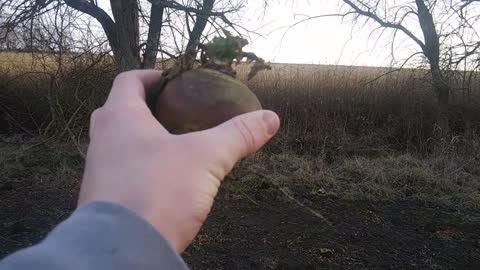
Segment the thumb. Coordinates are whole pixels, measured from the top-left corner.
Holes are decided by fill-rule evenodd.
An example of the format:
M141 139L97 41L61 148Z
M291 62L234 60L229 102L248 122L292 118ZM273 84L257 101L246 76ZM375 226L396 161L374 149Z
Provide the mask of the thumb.
M237 116L214 128L205 131L205 134L212 142L221 153L223 161L229 161L227 166L233 167L234 163L243 158L257 151L278 131L280 124L279 118L276 113L266 110L260 110Z

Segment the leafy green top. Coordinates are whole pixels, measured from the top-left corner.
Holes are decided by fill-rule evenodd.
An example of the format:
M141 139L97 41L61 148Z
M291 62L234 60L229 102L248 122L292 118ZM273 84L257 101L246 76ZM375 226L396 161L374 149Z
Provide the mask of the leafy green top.
M199 44L199 48L201 49L201 61L203 66L215 66L215 69L221 69L226 73L230 73L233 77L235 74L231 66L235 58L237 65L243 58L247 58L247 63L255 62L253 66L252 66L248 75L248 80L252 79L260 70L271 69L270 65L266 64L264 60L253 53L243 51L243 47L249 44L247 40L238 36L234 36L228 31L224 29L225 37L220 36L213 38L213 40L206 44Z
M242 48L249 43L247 40L240 37L235 37L231 35L227 35L227 37L216 37L210 42L202 46L203 51L202 55L204 62L208 56L210 62L219 65L223 65L230 66L233 62L234 59L242 60L240 59L243 58L243 53Z

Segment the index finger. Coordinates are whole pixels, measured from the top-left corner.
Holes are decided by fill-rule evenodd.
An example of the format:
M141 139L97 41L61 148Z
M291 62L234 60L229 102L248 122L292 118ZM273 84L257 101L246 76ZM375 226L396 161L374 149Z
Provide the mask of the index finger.
M141 101L145 103L146 99L146 95L145 90L146 89L161 78L162 72L158 70L135 70L124 72L118 75L115 79L113 83L111 91L107 99L107 104L116 103L130 103L133 101Z

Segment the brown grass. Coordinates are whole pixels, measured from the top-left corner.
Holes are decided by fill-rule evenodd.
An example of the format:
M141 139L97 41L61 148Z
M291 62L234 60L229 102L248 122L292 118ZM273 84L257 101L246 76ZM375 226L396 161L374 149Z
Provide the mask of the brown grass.
M435 99L428 81L429 75L427 70L408 69L380 77L390 70L385 68L273 64L273 70L261 73L251 81L246 82L259 97L264 107L276 111L282 119L282 130L272 143L270 149L283 152L292 151L298 154L320 154L329 159L338 156L367 153L372 155L399 150L411 153L428 153L438 142L433 140ZM44 55L38 54L0 52L0 94L2 98L1 107L10 127L18 128L22 126L37 133L61 129L66 126L75 133L84 135L88 124L88 117L92 110L103 103L113 78L110 64L88 55ZM477 136L480 128L480 91L478 83L467 89L457 87L458 83L452 80L451 109L451 125L455 135L467 138ZM239 65L239 78L245 81L247 66Z
M396 154L373 158L359 156L346 158L334 164L328 164L322 157L299 155L288 153L275 154L262 152L244 160L237 165L227 179L237 190L239 196L248 196L252 189L261 190L267 185L280 189L287 188L301 195L295 199L302 201L306 198L326 198L356 201L388 202L401 201L420 201L424 203L460 210L480 210L480 160L456 155L447 155L428 158L420 158L407 154ZM52 142L40 144L34 141L25 141L19 137L9 137L5 143L0 142L0 171L1 185L26 181L33 183L38 190L63 189L65 196L72 197L76 196L83 169L83 160L77 148L69 143ZM86 151L86 144L81 144L81 151Z
M278 188L287 187L309 197L329 197L355 201L360 200L365 200L377 202L386 201L416 201L458 209L480 209L480 185L478 168L480 161L472 159L467 161L462 158L446 156L429 159L420 159L409 154L391 155L376 158L360 157L353 157L347 158L334 165L327 164L321 157L309 157L291 154L261 154L244 161L237 166L233 172L231 177L241 182L237 186L246 190L252 188L260 188L264 182L272 183Z
M259 97L264 107L276 111L282 119L282 130L265 148L263 152L240 163L231 176L242 180L239 189L255 187L266 181L280 187L302 187L309 194L352 200L390 201L399 200L416 200L459 208L480 208L480 180L479 162L480 142L475 137L480 129L480 108L471 104L480 104L480 89L472 88L467 103L458 90L452 92L452 126L456 135L450 141L436 141L432 139L434 108L432 91L427 81L428 72L421 70L404 70L370 82L389 70L382 68L374 68L275 64L272 71L262 73L247 83ZM76 185L81 171L77 156L70 156L73 151L83 153L90 113L104 102L114 75L102 62L93 65L88 61L75 61L68 57L59 68L52 55L38 58L33 66L27 54L2 54L0 69L0 107L3 114L3 128L15 133L28 131L39 138L55 138L34 148L27 142L26 150L7 144L2 146L0 173L3 179L37 176L45 168L52 168L50 172L39 175L52 185ZM67 147L72 151L61 151L65 146L58 147L58 141L64 139L76 145ZM247 66L239 66L239 77L245 81ZM45 157L45 147L58 150ZM71 184L60 182L73 177L76 181Z
M291 151L301 154L320 154L326 157L368 153L373 154L400 150L410 152L427 153L439 142L433 141L435 97L428 81L429 75L427 70L408 69L380 77L390 70L386 68L273 64L273 70L261 73L251 81L245 82L247 65L238 65L239 76L259 97L264 107L276 111L282 119L282 131L270 145L277 151ZM113 77L109 61L100 61L92 55L61 55L0 52L0 94L2 98L2 111L7 112L9 125L18 129L21 125L33 131L59 129L65 125L76 133L85 134L89 114L104 101ZM479 133L480 121L480 90L478 84L473 84L468 89L455 86L460 84L452 79L451 110L451 123L454 134L463 137L474 137ZM53 120L56 127L49 126ZM474 81L480 81L475 76Z
M105 63L94 58L67 56L57 59L55 55L34 55L26 53L18 53L18 62L0 68L0 110L2 114L0 118L0 131L8 129L14 132L25 132L45 136L55 135L68 138L85 136L88 128L89 116L93 110L101 105L105 99L111 84L112 70ZM9 64L15 54L3 52L0 55L1 60L9 59ZM55 63L61 60L61 65Z
M311 151L316 154L330 152L382 151L386 149L400 149L416 152L427 152L430 148L434 121L435 101L432 89L428 82L428 71L408 69L374 80L389 70L385 68L350 67L302 65L275 65L272 72L261 74L249 84L260 98L265 107L275 110L283 117L283 135L279 143L284 146L291 146L300 153ZM476 105L480 103L480 90L477 85L473 85L468 97L464 97L465 90L453 89L451 96L451 123L454 133L463 136L473 136L478 133L480 121L480 111Z

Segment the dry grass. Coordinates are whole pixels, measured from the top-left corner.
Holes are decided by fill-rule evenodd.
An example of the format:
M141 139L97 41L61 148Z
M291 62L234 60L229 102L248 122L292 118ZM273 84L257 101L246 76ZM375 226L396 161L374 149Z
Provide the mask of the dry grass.
M467 161L452 157L447 157L428 159L420 159L408 154L386 156L377 158L357 157L348 158L335 165L328 165L320 158L301 156L289 154L273 154L269 155L258 155L248 159L239 164L231 176L241 182L239 186L245 189L258 188L265 182L271 183L278 187L299 188L301 193L309 197L325 196L347 200L389 201L419 201L456 209L480 209L480 176L477 169L480 164L480 160L473 160Z
M328 164L320 157L297 155L289 153L277 154L269 154L263 152L246 159L237 165L227 179L243 194L248 194L251 189L260 189L267 183L278 188L287 187L303 195L296 199L327 197L353 201L364 200L376 202L389 201L418 201L460 210L480 210L480 160L471 159L467 160L455 155L422 159L406 154L392 155L374 158L362 157L349 157L335 164ZM75 197L77 192L83 169L83 159L75 147L70 144L58 143L35 144L31 141L19 144L0 143L0 177L2 181L0 186L13 183L17 186L21 183L28 183L28 188L36 190L55 190L62 189L65 196Z
M7 71L12 75L16 75L23 74L27 72L38 73L55 73L64 68L73 68L79 66L86 66L92 64L93 62L97 62L104 67L113 63L112 58L107 55L97 55L85 53L86 54L70 54L35 53L21 52L0 51L0 70Z
M337 154L337 152L380 151L387 149L401 149L413 152L427 152L431 147L431 140L435 113L435 98L428 80L428 71L408 69L375 79L389 71L384 68L296 65L274 65L273 71L261 74L248 84L259 97L266 108L273 109L282 116L282 136L279 140L279 146L294 146L289 149L300 153L311 152L315 154L330 152ZM480 101L480 87L472 84L468 97L465 96L465 89L453 88L451 95L451 125L455 135L474 137L479 132L480 122L480 111L477 105Z
M63 195L69 197L75 197L78 190L83 168L83 160L76 149L70 144L61 143L47 144L41 144L30 142L23 144L13 144L0 142L0 180L0 188L4 188L5 185L21 186L26 190L32 190L40 194L44 191L47 195L49 190L55 191L62 190Z
M260 73L254 80L246 82L260 99L264 107L276 111L282 119L282 130L271 145L270 150L279 152L292 151L298 154L323 155L327 159L366 153L373 155L399 150L411 153L429 153L439 142L431 140L433 133L435 99L428 81L428 71L409 69L383 76L389 69L383 68L274 64L271 71ZM8 125L18 129L21 125L36 131L59 129L66 125L76 133L84 135L89 115L93 109L103 103L113 77L109 63L87 55L80 56L70 55L49 55L0 52L0 92L2 98L1 109L8 114ZM451 124L454 135L469 138L477 136L480 132L480 86L474 83L468 89L455 86L459 83L452 79L451 110ZM245 81L247 66L239 64L239 78ZM473 81L480 81L475 76Z
M0 127L0 131L8 129L14 132L26 132L31 134L48 136L54 134L64 137L80 137L85 135L88 127L89 117L92 111L103 103L110 87L113 74L109 67L93 58L89 60L84 57L76 58L72 56L62 58L62 66L55 64L55 55L35 55L24 53L18 53L18 62L0 69ZM4 60L13 57L12 53L1 52L0 59ZM31 60L35 64L28 64Z
M368 152L372 154L391 150L424 153L428 153L437 142L431 140L434 120L435 97L428 81L429 75L427 70L408 69L380 77L390 70L386 68L274 64L271 71L261 73L251 81L246 82L259 97L264 107L276 111L282 118L282 131L273 143L278 151L293 151L299 154L311 154L329 156L339 156ZM30 129L45 129L48 121L60 121L58 125L73 124L72 130L83 130L88 122L88 114L103 101L113 78L109 61L99 61L94 55L54 55L0 52L0 93L4 102L0 106L15 118L10 120L10 126L26 125ZM451 121L454 134L463 137L474 137L479 133L480 121L480 87L477 82L468 88L455 86L460 85L454 78L452 82L453 88L451 96ZM239 78L245 81L248 66L238 65ZM480 81L475 76L472 81Z
M429 72L422 70L406 70L376 79L388 69L374 68L275 64L272 71L259 74L255 79L247 83L259 97L264 107L276 111L282 119L282 130L264 149L262 153L241 163L232 175L246 183L245 187L255 187L262 179L280 186L301 186L309 188L309 193L318 196L331 196L353 200L418 200L463 208L480 208L480 172L480 143L477 138L480 131L480 90L478 85L472 85L466 97L466 89L453 87L451 106L451 121L454 135L450 141L437 141L432 139L434 112L433 94L427 80ZM114 75L108 66L67 58L60 69L52 55L34 62L25 54L0 53L0 63L0 130L16 133L27 131L42 138L54 136L55 140L65 139L78 145L86 138L90 113L104 102ZM1 176L5 179L15 179L17 171L33 166L27 172L34 175L39 167L32 160L45 159L40 153L14 150L11 146L1 146L5 156L0 156ZM65 170L52 172L49 179L78 175L80 167L61 166ZM247 66L239 66L239 77L245 81ZM73 159L66 152L50 159Z

